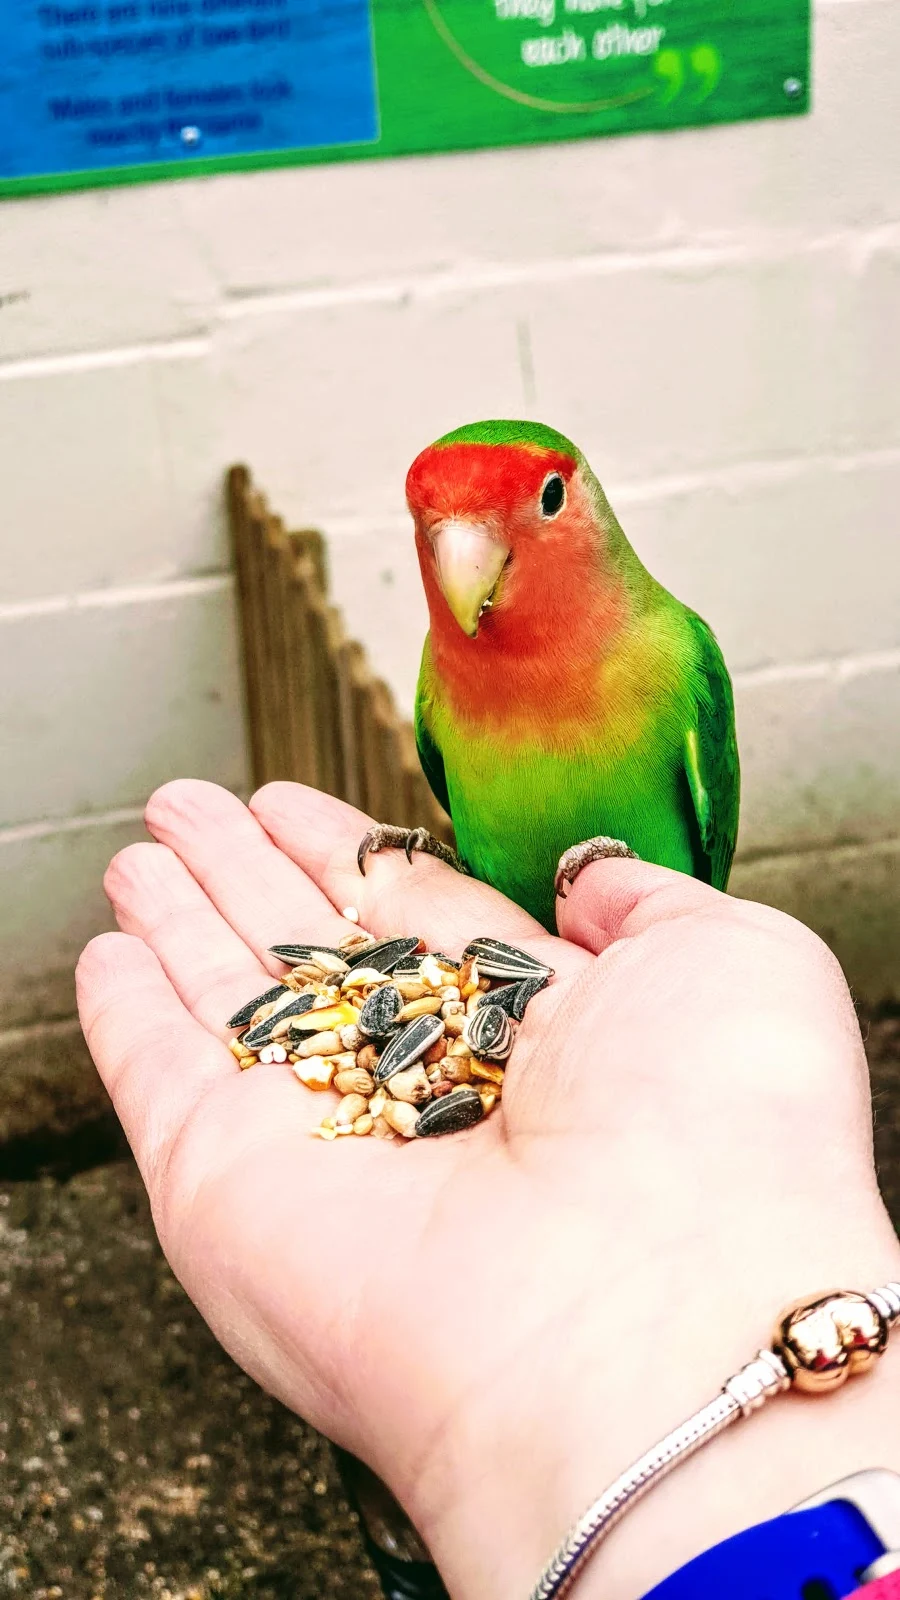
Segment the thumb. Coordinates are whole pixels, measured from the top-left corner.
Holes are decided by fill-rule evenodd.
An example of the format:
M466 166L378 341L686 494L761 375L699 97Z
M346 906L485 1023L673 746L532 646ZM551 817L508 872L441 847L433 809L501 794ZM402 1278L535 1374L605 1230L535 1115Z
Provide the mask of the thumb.
M597 955L619 940L635 936L655 924L704 911L714 913L727 903L727 897L711 887L682 873L634 859L612 858L590 864L580 872L565 897L556 901L557 925L561 936Z

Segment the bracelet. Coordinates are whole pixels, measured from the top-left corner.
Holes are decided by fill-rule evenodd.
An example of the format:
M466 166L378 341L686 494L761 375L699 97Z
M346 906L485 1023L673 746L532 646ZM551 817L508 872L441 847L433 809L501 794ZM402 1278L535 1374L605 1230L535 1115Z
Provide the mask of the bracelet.
M622 1515L659 1480L733 1423L761 1408L768 1399L792 1387L807 1394L829 1393L842 1385L849 1376L870 1370L887 1345L891 1327L900 1316L900 1282L892 1282L870 1293L835 1290L797 1301L778 1315L771 1348L758 1351L757 1357L726 1381L715 1398L641 1456L591 1505L566 1536L533 1589L530 1600L556 1600L567 1593L589 1558Z

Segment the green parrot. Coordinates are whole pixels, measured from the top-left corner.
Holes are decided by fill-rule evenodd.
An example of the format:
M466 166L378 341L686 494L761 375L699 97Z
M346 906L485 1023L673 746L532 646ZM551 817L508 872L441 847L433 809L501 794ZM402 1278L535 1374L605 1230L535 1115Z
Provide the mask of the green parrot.
M374 827L359 846L361 871L369 851L400 845L443 856L498 889L554 931L556 898L590 859L631 853L725 888L735 847L739 805L739 771L731 682L716 640L706 623L653 579L635 554L581 451L550 427L523 421L487 421L458 428L424 450L412 464L406 486L430 618L418 685L414 723L420 759L431 788L453 821L458 857L422 830Z

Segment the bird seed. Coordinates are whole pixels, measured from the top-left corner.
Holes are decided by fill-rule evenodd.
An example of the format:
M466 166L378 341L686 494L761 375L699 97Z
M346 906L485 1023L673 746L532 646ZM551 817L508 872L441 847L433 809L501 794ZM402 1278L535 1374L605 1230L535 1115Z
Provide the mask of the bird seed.
M395 1142L467 1131L490 1114L501 1101L505 1068L528 1003L553 977L552 969L525 952L493 938L472 940L459 963L408 935L376 940L358 926L334 948L314 943L287 943L271 949L290 970L282 982L238 1008L226 1026L237 1031L229 1046L241 1071L258 1064L278 1069L285 1065L308 1089L340 1093L340 1102L313 1132L329 1143L346 1134Z

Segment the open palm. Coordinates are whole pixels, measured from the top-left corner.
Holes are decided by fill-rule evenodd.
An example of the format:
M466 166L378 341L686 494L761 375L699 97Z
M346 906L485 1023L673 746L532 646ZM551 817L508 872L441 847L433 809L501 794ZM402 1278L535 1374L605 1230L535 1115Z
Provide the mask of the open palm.
M502 1521L519 1493L521 1476L488 1469L544 1450L549 1422L568 1445L545 1492L545 1521L534 1530L541 1561L579 1503L648 1441L626 1403L652 1363L662 1304L673 1307L669 1337L683 1352L706 1342L704 1391L695 1396L696 1357L662 1384L675 1420L704 1394L725 1359L741 1362L746 1350L748 1318L807 1288L865 1272L864 1238L874 1283L891 1249L870 1173L868 1105L852 1008L839 973L816 940L788 918L719 895L689 879L627 860L589 868L562 908L559 939L488 887L421 856L411 867L399 853L371 860L365 880L354 865L369 819L343 803L295 785L269 785L247 806L216 786L189 781L168 785L151 798L146 823L157 842L130 846L112 863L105 881L122 933L99 937L87 949L79 967L80 1006L88 1041L147 1181L153 1216L171 1265L225 1347L262 1385L367 1461L394 1489L431 1542L455 1593L505 1595L488 1543L461 1550L462 1481L482 1461L484 1517ZM494 935L536 953L558 976L531 1004L509 1064L502 1108L462 1136L394 1144L359 1138L325 1144L308 1136L330 1096L300 1087L286 1064L239 1072L224 1023L282 968L266 953L270 944L313 939L335 945L350 928L339 908L353 904L374 935L418 933L429 946L455 955L475 935ZM864 1217L839 1215L811 1241L809 1211L835 1212L834 1185L863 1196ZM773 1252L758 1203L751 1216L743 1202L762 1188L779 1196L779 1248ZM829 1083L815 1129L809 1126L810 1085ZM611 1385L597 1345L616 1346L616 1383ZM590 1418L590 1472L573 1440ZM699 1326L711 1292L719 1313L714 1335ZM534 1576L535 1552L521 1551L520 1590Z

